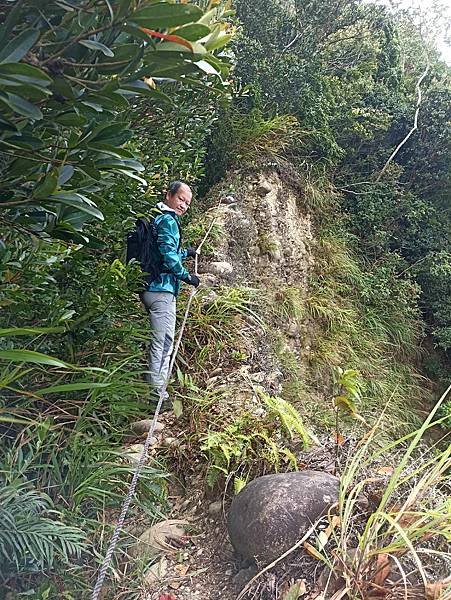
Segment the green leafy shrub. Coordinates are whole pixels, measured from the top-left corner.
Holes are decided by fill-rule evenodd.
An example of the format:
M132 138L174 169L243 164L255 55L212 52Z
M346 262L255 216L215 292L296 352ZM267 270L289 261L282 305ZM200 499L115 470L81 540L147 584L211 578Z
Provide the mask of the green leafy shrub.
M291 404L281 398L268 396L262 392L260 394L266 408L266 413L264 417L258 417L250 412L244 411L224 428L217 430L211 429L206 433L199 435L200 448L205 456L208 465L207 472L207 482L210 487L215 486L220 480L233 476L237 478L235 489L242 487L240 481L255 477L268 469L279 471L284 464L287 469L297 469L297 461L287 442L280 438L279 432L284 432L289 440L294 440L304 446L308 444L310 439L299 414Z

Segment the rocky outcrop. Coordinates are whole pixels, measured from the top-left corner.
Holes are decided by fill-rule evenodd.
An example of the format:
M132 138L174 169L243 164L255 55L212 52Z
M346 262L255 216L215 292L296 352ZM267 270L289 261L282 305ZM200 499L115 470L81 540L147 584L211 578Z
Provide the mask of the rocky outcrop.
M339 482L337 478L324 472L306 470L298 472L271 474L260 477L249 483L233 500L228 517L228 529L230 540L237 553L244 558L258 561L265 564L275 559L301 539L316 520L338 501Z

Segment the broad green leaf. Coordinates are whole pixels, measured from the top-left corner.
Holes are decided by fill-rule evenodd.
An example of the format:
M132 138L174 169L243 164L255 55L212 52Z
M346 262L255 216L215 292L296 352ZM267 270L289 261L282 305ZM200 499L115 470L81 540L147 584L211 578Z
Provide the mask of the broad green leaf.
M192 23L181 27L170 33L179 36L189 41L197 41L209 35L211 32L210 28L206 25L199 23Z
M64 165L64 166L60 168L59 173L58 180L58 184L59 186L63 185L68 181L70 180L74 173L74 167L71 165Z
M17 135L14 135L8 138L8 143L20 148L25 148L34 150L42 148L44 145L42 139L35 137L31 135L26 132L23 132Z
M111 93L107 94L104 93L100 94L92 94L88 97L96 103L102 106L107 109L111 110L115 110L125 108L129 106L128 100L118 93Z
M114 52L109 48L105 45L99 42L91 40L80 40L78 43L88 48L93 50L97 50L101 51L104 55L110 57L114 57Z
M49 173L44 179L44 180L35 187L32 194L34 198L40 199L44 199L51 195L55 191L57 187L58 181L58 175L55 173Z
M135 170L141 172L145 170L145 167L138 161L134 159L122 158L103 158L95 162L96 166L100 169L113 168L123 168Z
M116 123L105 123L97 127L81 138L79 142L85 144L89 141L104 142L115 145L119 145L125 142L119 142L116 140L120 139L126 141L132 136L132 132L124 128L128 125L124 122L118 122Z
M34 44L35 44L39 37L39 31L32 29L26 29L7 44L0 52L0 63L15 63L20 61L27 53Z
M99 151L105 154L113 156L119 158L133 158L134 156L132 152L126 149L110 145L105 143L99 142L92 142L94 143L89 143L89 147Z
M351 399L343 395L334 397L333 403L335 408L344 410L352 415L355 415L356 409L354 404Z
M62 113L54 118L55 122L68 127L78 126L81 127L87 123L87 119L83 116L71 111L71 112Z
M213 40L205 42L205 48L210 52L218 49L223 47L229 43L234 36L230 34L222 32Z
M70 84L67 79L65 79L62 77L55 77L52 84L52 88L55 94L63 99L65 98L73 100L79 95Z
M25 63L6 63L4 64L0 64L0 76L5 75L15 79L18 81L26 82L46 87L52 83L52 79L45 73L41 70Z
M200 70L208 74L218 75L219 76L220 74L211 64L204 60L200 60L202 61L198 61L195 63L199 68Z
M42 119L43 115L39 108L31 103L25 99L15 94L8 93L6 94L2 94L1 99L4 102L15 112L23 116L37 120Z
M188 4L173 4L164 2L160 2L141 9L131 14L129 20L130 21L151 29L159 29L178 26L197 21L202 17L203 13L199 7Z
M55 393L76 391L85 390L99 389L106 388L112 385L111 383L85 382L80 382L68 384L63 384L40 389L34 392L40 395Z
M65 327L39 327L17 328L12 328L0 329L0 337L18 336L33 335L37 335L53 333L60 333L65 331Z
M173 409L176 417L176 418L180 418L182 416L183 412L183 405L181 401L177 399L172 402Z
M15 362L30 362L36 364L41 364L63 368L74 368L73 366L58 359L45 354L29 350L21 349L15 349L11 350L0 350L0 360Z
M133 92L136 94L142 95L153 98L167 104L173 104L172 98L166 94L158 89L152 88L143 81L142 80L138 80L133 82L130 82L122 86L122 90L123 89L129 92Z
M119 172L125 175L138 181L144 185L146 187L148 186L148 182L144 179L138 176L135 172L124 169L118 169L118 173Z
M99 209L87 197L80 194L67 192L67 193L59 192L61 193L54 194L47 198L48 201L53 201L74 207L87 214L91 215L100 220L104 219L103 215Z

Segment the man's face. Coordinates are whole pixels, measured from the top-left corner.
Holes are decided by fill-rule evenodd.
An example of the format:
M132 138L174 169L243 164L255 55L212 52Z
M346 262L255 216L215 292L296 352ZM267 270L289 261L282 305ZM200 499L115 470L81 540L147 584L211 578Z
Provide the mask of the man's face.
M181 216L186 213L191 203L192 195L191 189L186 184L182 184L179 188L174 194L167 193L165 203L176 212L177 215Z

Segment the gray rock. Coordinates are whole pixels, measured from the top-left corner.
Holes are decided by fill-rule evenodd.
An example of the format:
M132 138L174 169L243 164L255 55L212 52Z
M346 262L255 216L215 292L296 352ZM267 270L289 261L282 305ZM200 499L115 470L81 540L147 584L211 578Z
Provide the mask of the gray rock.
M314 522L330 508L338 499L339 482L337 478L327 473L306 470L306 471L265 475L250 482L233 500L228 517L228 530L231 542L237 553L247 559L255 559L267 564L282 554L302 538Z
M131 424L131 428L134 433L138 434L142 434L146 433L150 430L152 423L152 419L144 419ZM164 428L164 424L158 421L157 421L155 425L154 432L161 432Z
M270 184L266 180L262 180L259 184L257 188L257 192L259 196L263 197L265 196L272 191L272 188Z
M204 268L210 273L216 275L224 275L229 274L233 272L233 267L230 263L223 261L216 262L212 262Z
M219 515L222 511L222 501L217 501L211 503L208 508L208 512L210 516L215 516Z
M288 337L294 338L298 337L299 333L299 327L297 323L292 323L294 322L288 324L287 329L286 329Z
M174 437L166 437L165 439L164 437L162 444L167 447L173 447L173 448L177 447L181 445L181 441L178 439Z

